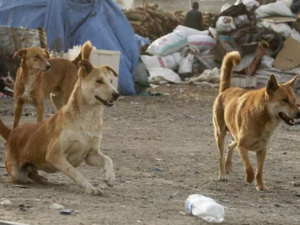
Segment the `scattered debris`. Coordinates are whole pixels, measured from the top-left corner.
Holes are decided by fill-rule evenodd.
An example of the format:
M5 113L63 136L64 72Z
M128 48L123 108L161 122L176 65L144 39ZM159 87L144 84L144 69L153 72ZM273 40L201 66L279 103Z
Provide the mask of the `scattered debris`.
M15 184L17 185L13 185L13 187L24 188L24 189L31 188L29 186L25 185L21 185Z
M280 82L284 82L300 72L300 62L297 57L300 47L300 23L290 9L288 3L283 3L284 1L265 4L252 0L248 1L238 1L233 5L227 4L222 7L221 12L217 15L210 14L209 18L204 14L206 24L204 32L183 26L184 16L179 20L182 22L165 24L169 17L167 12L161 11L157 5L153 8L149 6L145 8L138 8L127 13L129 21L134 21L132 26L136 27L138 21L138 27L147 28L147 32L138 33L145 37L149 37L153 42L149 45L145 51L141 51L141 59L146 66L150 74L149 81L152 84L179 83L202 84L211 84L212 87L217 87L219 80L219 72L218 79L210 80L202 80L199 82L186 82L193 80L205 71L212 70L220 68L222 60L226 53L234 50L240 51L242 58L241 63L235 68L234 73L236 82L233 86L243 85L244 88L253 88L265 86L267 80L272 72ZM168 28L166 29L153 27L152 22L156 21L155 26L163 26ZM300 80L295 83L295 89L300 88ZM158 48L163 47L157 51L153 52L154 47ZM265 57L269 57L272 59L267 61ZM152 20L147 18L157 16ZM204 41L212 39L214 42ZM172 48L163 48L167 46L172 46ZM259 80L255 78L259 73ZM264 63L268 62L268 68ZM149 33L154 34L151 38ZM282 77L283 69L285 74ZM193 40L197 36L197 41ZM261 71L265 69L265 74ZM182 69L184 64L185 71ZM159 32L155 32L156 28ZM160 79L152 79L156 77ZM188 55L186 49L188 49Z
M13 205L13 204L10 200L6 199L7 200L2 200L4 201L0 202L1 205L8 206Z
M50 205L50 209L56 210L60 210L64 209L64 206L56 203L54 203Z
M61 210L60 213L60 214L65 215L69 215L75 212L74 211L73 209L63 209L65 210Z
M29 225L27 224L21 223L10 221L6 221L0 220L0 225Z

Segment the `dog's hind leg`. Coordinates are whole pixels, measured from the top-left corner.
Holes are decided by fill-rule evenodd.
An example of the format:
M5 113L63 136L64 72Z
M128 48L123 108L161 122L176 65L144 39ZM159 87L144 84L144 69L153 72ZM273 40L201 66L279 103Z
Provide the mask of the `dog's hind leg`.
M37 168L35 166L31 165L32 166L28 166L28 176L30 180L31 178L31 180L41 184L47 184L48 182L48 180L44 177L39 175L38 172Z
M268 189L263 183L263 167L266 154L267 150L268 149L263 149L263 150L256 152L257 159L257 163L256 180L256 189L259 191L267 191Z
M22 166L18 168L14 167L16 168L11 168L11 170L12 174L11 172L10 174L13 180L13 182L24 184L29 183L28 175L28 171L25 164L25 166L24 166Z
M99 150L95 150L90 153L87 156L85 160L87 164L93 166L104 167L104 171L105 175L104 179L108 186L113 186L115 182L115 175L113 167L113 163L111 159L107 156L100 152L102 151Z
M248 155L248 151L245 147L241 146L238 146L238 150L243 162L246 175L246 181L250 183L254 180L254 174L253 169L250 162Z
M226 129L225 125L221 126L218 126L221 124L216 125L216 122L214 121L215 128L214 131L216 141L218 149L219 159L219 180L223 181L227 180L225 171L224 158L224 142L226 134Z
M227 151L225 163L225 170L228 175L232 170L232 157L234 148L237 146L237 142L235 141L233 141L228 145L227 150Z

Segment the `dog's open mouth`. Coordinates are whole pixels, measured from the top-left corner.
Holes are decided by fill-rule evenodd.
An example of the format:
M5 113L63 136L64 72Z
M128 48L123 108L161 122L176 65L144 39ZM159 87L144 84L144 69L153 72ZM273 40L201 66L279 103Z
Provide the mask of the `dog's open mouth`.
M288 117L285 113L281 112L278 113L280 114L278 114L281 119L287 124L291 126L295 125L295 124L294 120Z
M113 101L106 101L101 98L97 96L95 96L95 98L106 106L109 107L113 106Z

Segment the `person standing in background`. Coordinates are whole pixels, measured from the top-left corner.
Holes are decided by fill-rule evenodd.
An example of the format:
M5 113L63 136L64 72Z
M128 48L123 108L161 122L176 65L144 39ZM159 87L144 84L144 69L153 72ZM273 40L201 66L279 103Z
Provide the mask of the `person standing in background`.
M199 10L198 12L199 7L199 3L197 2L193 2L192 9L187 14L185 19L184 26L185 26L199 30L203 30L202 18L202 14Z

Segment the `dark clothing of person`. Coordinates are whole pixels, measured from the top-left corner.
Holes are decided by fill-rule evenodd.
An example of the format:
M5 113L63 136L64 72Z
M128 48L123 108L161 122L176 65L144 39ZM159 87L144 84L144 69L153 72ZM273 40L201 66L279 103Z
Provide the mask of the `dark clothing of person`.
M195 9L193 9L189 11L186 16L184 26L185 26L199 30L203 30L202 19L202 13L199 11Z
M290 8L291 10L294 14L298 14L300 11L300 0L293 0L293 2Z

